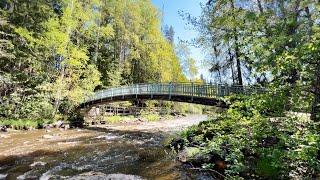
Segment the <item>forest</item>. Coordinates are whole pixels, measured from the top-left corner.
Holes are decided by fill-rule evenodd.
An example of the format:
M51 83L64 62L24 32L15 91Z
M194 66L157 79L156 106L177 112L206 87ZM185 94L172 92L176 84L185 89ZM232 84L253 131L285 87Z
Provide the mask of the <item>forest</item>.
M238 93L225 98L231 107L208 120L193 126L180 133L180 138L172 140L172 148L179 153L186 153L186 161L191 167L210 172L218 179L320 179L320 3L316 0L209 0L201 5L201 16L195 16L186 11L179 12L186 24L198 32L198 36L190 42L174 42L174 31L171 27L161 28L161 12L148 0L40 0L36 1L16 0L0 0L0 121L53 121L62 119L67 120L73 116L75 108L94 92L108 87L141 83L166 82L182 82L195 81L205 84L205 79L197 78L198 71L194 59L190 57L188 46L201 47L206 58L205 64L217 83L241 86L252 85L267 88L267 93L247 96Z
M51 1L30 1L21 0L17 1L1 1L0 5L1 9L0 29L1 35L0 48L0 61L1 103L0 108L1 116L7 119L50 119L69 118L69 114L92 92L106 87L137 83L154 82L171 82L186 81L172 43L163 36L160 27L159 13L150 1L134 1L126 0L120 2L116 0L104 1L100 0L90 1L73 0Z

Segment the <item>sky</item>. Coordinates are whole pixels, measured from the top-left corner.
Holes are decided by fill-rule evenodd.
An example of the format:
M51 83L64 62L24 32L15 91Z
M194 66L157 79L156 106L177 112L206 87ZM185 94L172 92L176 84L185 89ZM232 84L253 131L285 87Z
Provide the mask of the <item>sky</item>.
M175 33L175 42L177 43L179 39L184 40L191 40L197 36L197 32L193 30L191 26L186 25L186 21L179 15L179 11L187 12L196 17L201 15L201 8L200 3L206 4L207 0L152 0L153 4L161 11L163 10L163 28L165 24L166 25L173 26ZM191 53L193 58L197 61L197 65L199 69L199 77L202 73L206 79L210 79L210 75L207 68L203 67L202 62L204 58L204 54L201 49L190 46Z

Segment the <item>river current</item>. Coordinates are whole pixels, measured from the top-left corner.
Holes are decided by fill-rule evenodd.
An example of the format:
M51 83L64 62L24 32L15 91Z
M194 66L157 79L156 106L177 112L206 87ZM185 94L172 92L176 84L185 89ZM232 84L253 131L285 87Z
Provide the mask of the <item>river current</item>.
M62 130L57 129L45 130L38 130L22 132L12 132L0 134L0 179L38 179L42 180L53 179L161 179L211 179L208 175L196 172L186 168L175 159L176 155L168 148L164 147L164 142L176 133L179 126L180 130L190 125L206 119L206 116L196 115L164 122L137 124L133 126L128 125L124 125L104 127L92 127L84 129Z

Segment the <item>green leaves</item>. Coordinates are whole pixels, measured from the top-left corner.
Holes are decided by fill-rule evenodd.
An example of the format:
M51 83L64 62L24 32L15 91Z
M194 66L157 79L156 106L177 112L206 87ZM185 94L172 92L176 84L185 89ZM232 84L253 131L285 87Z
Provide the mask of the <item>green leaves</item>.
M197 126L194 126L183 132L182 136L185 140L187 146L194 146L194 144L201 144L201 150L198 154L203 156L207 154L217 154L228 164L225 173L233 178L239 178L240 175L243 179L258 178L282 178L280 179L293 178L310 177L320 170L320 164L318 158L320 138L311 121L303 115L294 115L294 113L286 113L277 109L276 99L282 97L274 96L269 99L270 95L260 95L258 96L228 97L232 104L231 108L223 113L216 119L201 123ZM273 111L279 110L279 113L267 113L267 111ZM279 104L283 104L280 99Z
M127 0L123 1L111 0L107 2L95 0L89 2L81 0L59 0L54 2L45 0L33 1L16 0L18 1L10 1L10 7L18 7L13 11L6 9L0 9L0 58L5 60L0 62L0 77L2 86L0 87L1 99L5 100L5 103L1 103L0 108L6 118L32 118L36 117L57 118L67 118L78 104L95 90L106 86L140 82L179 81L184 81L185 77L182 72L179 61L174 51L173 45L166 41L160 29L159 11L153 6L152 2L143 0L135 1ZM38 95L43 95L43 99L37 99Z

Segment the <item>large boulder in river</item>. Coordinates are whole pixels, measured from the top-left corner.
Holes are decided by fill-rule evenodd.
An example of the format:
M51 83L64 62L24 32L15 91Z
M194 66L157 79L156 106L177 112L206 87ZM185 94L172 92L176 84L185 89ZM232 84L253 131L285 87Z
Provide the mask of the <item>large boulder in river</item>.
M60 128L64 125L64 121L58 120L60 121L55 122L54 125L56 128Z
M5 126L0 126L0 132L7 132L7 127Z

